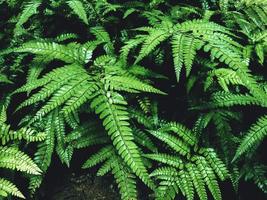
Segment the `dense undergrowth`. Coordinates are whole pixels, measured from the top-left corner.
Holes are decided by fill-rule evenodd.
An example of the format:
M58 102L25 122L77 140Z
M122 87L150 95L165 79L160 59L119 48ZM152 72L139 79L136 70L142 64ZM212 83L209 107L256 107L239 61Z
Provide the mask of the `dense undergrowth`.
M265 58L267 46L267 0L225 0L171 1L153 0L149 1L63 0L0 0L0 91L0 165L2 169L0 181L0 196L6 197L15 196L29 199L33 198L41 185L56 154L63 164L71 168L71 160L79 149L95 147L96 152L90 154L81 167L84 169L98 167L97 175L104 176L109 173L113 175L122 199L127 200L139 199L138 194L142 186L147 188L147 198L160 200L174 199L182 196L187 199L222 199L220 182L229 181L238 198L239 181L252 181L263 193L267 193L266 166L265 155L261 154L267 133L267 94L266 63ZM29 184L28 193L22 194L16 185L18 176L16 171L24 172Z

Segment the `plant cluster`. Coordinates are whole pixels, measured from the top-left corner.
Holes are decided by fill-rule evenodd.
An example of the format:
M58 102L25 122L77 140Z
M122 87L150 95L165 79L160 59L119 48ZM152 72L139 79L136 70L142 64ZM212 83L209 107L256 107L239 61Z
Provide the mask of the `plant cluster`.
M0 0L0 29L0 91L0 164L2 168L26 172L29 179L29 196L34 196L40 187L53 159L53 154L57 155L63 164L71 168L71 159L79 149L93 147L97 150L84 161L83 169L98 167L97 175L103 176L109 173L114 176L122 200L132 200L139 199L139 184L147 188L150 198L159 200L174 199L180 195L189 200L196 198L207 200L210 194L216 200L222 200L219 182L229 180L237 192L239 180L252 180L263 192L267 194L266 164L261 153L267 133L267 81L264 68L267 48L267 0L219 0L177 1L148 0L144 1L96 0L26 0ZM10 180L0 178L0 197L11 195L26 198ZM30 141L35 143L29 146Z

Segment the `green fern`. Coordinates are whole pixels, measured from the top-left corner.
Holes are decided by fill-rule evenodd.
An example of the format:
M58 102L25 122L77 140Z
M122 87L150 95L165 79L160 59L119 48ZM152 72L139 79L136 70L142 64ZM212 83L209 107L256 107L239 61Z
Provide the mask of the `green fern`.
M64 61L67 63L74 63L83 64L87 63L90 59L92 55L92 52L83 47L79 45L74 45L77 47L75 48L71 47L73 46L66 46L58 44L54 42L50 43L46 42L29 42L20 47L15 50L17 52L29 52L34 53L38 55L41 55L48 56L54 59L59 59Z
M165 166L158 168L151 173L151 176L160 179L159 186L156 191L156 199L174 199L179 190L188 199L193 199L195 190L200 199L207 199L207 195L205 187L207 186L211 193L214 199L222 199L217 179L224 180L229 177L229 172L223 162L218 157L214 150L210 148L202 148L198 149L195 139L191 139L193 134L190 130L176 123L166 123L165 121L157 131L149 131L150 133L161 141L167 144L167 149L171 149L171 152L176 152L176 155L163 153L144 154L145 157L163 164ZM174 136L166 132L172 131L179 134ZM192 148L189 145L193 145L195 154L191 155Z
M248 151L254 146L256 145L263 140L266 136L267 135L266 126L265 126L267 122L267 116L261 116L263 117L259 118L257 122L253 125L251 127L248 131L246 135L242 140L241 143L236 152L234 159L235 160L241 156L243 154Z
M41 4L42 3L38 0L33 0L35 1L31 1L27 2L23 8L23 11L22 11L20 16L18 18L18 22L17 20L16 26L15 33L20 33L20 29L21 29L23 24L24 24L28 21L30 17L38 13L37 8L38 10L38 8Z
M14 196L15 196L25 199L25 197L13 183L5 179L0 178L0 196L6 197L10 194Z
M78 0L69 0L71 1L67 1L67 3L69 6L73 11L84 23L88 25L89 22L88 21L86 12L82 2Z
M99 175L103 175L109 172L113 174L119 189L121 195L121 199L125 200L132 199L137 199L136 181L136 177L135 176L129 168L127 164L117 155L116 154L115 148L111 145L110 146L106 146L104 147L95 154L93 155L84 163L83 168L90 168L102 162L104 162L104 163L99 170L97 174Z
M135 200L141 198L149 198L161 200L180 198L206 200L211 196L217 200L223 199L218 183L230 178L234 188L237 192L239 183L243 180L253 183L266 193L266 168L257 150L262 147L266 134L265 127L266 119L265 110L267 99L267 84L263 69L266 63L267 37L266 26L267 22L266 1L238 0L201 0L196 2L182 1L178 3L174 1L151 0L145 3L141 1L74 0L28 1L0 0L0 9L2 13L0 40L2 49L0 53L0 151L0 165L6 169L31 173L29 189L33 199L38 188L42 186L43 180L56 155L61 162L69 167L76 150L98 148L97 153L90 153L82 168L100 167L95 175L103 176L110 172L116 181L121 198ZM4 197L10 195L25 198L15 185L8 180L0 178L0 195ZM139 180L153 190L145 190L139 196ZM246 132L243 125L249 116L254 123ZM20 151L19 147L34 154L33 160ZM264 115L252 117L251 110ZM27 145L34 141L38 145ZM237 196L243 191L241 186ZM172 66L175 72L171 72Z
M136 175L144 181L149 187L153 188L154 186L148 175L146 168L141 160L141 156L134 141L133 134L128 122L129 118L125 106L127 104L123 96L117 92L124 91L133 93L148 92L162 94L164 93L148 84L144 83L134 76L129 74L124 70L119 61L116 63L116 58L109 56L104 56L97 58L94 62L95 68L91 70L98 70L100 74L93 74L87 71L81 66L74 64L53 70L41 78L28 83L15 92L23 92L30 91L36 88L43 87L40 91L32 95L31 97L21 104L19 108L31 105L49 98L46 104L39 109L31 122L32 123L43 118L50 113L57 109L66 116L74 112L84 104L90 102L92 108L101 119L106 130L119 154L126 163ZM84 53L74 54L76 58L72 58L63 50L69 47L53 43L51 44L43 43L32 43L28 49L26 44L19 51L29 51L33 53L52 56L52 58L57 58L67 62L72 62L81 61L79 56ZM59 129L56 131L57 143L57 151L61 159L68 164L73 150L71 146L66 149L62 148L64 138L64 134L61 130L64 124L57 126L53 129ZM38 50L40 45L46 49ZM53 118L54 123L60 120Z

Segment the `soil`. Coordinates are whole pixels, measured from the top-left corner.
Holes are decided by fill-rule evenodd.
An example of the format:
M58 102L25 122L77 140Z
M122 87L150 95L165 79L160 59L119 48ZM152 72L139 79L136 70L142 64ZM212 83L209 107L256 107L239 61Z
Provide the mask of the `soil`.
M92 177L92 175L88 174L82 175L78 175L72 174L71 177L67 178L68 180L52 191L48 192L51 193L43 199L50 200L120 200L119 195L117 191L115 191L114 186L104 177Z

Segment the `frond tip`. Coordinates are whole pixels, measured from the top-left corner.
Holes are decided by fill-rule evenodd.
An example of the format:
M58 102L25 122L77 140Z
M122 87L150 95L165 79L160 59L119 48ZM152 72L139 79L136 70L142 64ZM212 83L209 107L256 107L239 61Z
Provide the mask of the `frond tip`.
M71 1L67 1L67 3L69 6L73 11L84 23L88 25L88 21L85 8L84 7L81 1L77 0L69 0Z
M10 194L14 196L19 197L25 199L25 197L13 183L5 179L1 178L0 179L0 196L6 197Z
M240 157L243 154L248 151L254 146L260 143L267 135L267 115L264 116L258 119L258 121L254 124L253 124L244 138L238 148L236 152L235 156L233 160L234 161Z

